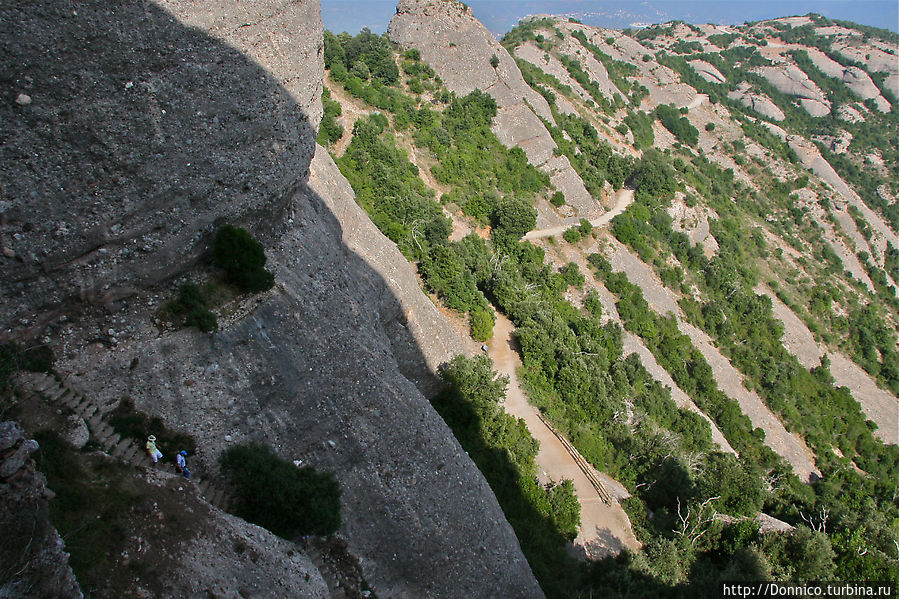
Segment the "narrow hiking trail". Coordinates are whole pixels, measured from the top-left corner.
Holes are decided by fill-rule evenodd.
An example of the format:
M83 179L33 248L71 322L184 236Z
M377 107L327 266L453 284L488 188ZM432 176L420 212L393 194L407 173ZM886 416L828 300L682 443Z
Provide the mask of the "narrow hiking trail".
M515 349L513 337L514 325L503 314L498 314L493 337L488 343L488 352L498 372L510 378L504 408L510 415L524 420L531 434L541 444L536 460L542 477L558 482L566 478L572 480L581 509L581 526L573 548L575 554L581 557L595 559L618 554L623 550L640 548L640 544L634 535L627 515L618 503L617 498L623 497L622 489L616 489L617 484L592 468L576 451L571 445L555 434L541 416L538 409L529 404L519 384L516 371L522 363ZM609 487L615 490L614 496L608 492ZM605 483L595 484L605 479Z
M634 190L626 188L622 188L616 192L616 202L614 207L609 211L594 219L589 221L594 227L598 227L606 225L616 216L624 212L627 207L634 201ZM577 222L571 223L528 232L524 237L525 240L530 240L543 238L553 236L559 236L572 226L577 226Z

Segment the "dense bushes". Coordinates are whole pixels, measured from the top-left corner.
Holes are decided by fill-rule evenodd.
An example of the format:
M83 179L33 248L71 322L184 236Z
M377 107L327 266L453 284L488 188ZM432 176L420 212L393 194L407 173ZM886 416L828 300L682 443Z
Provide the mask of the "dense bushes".
M367 80L369 76L376 78L387 84L395 83L399 76L399 71L396 65L390 43L386 34L380 35L373 34L368 28L364 28L354 37L344 32L336 36L328 30L324 35L324 51L325 67L331 69L337 63L341 63L346 70L358 76L364 74L363 80Z
M343 127L336 121L336 117L341 115L342 111L340 103L331 99L330 92L327 87L323 87L322 92L323 116L319 129L317 140L318 143L324 146L329 146L341 138L344 132Z
M236 285L240 290L256 293L270 289L274 284L274 275L265 269L266 258L262 244L255 240L246 230L229 225L225 225L217 231L213 242L212 257L214 265L224 270L228 281Z
M234 486L236 497L235 513L248 521L259 525L287 539L292 539L302 535L330 535L340 527L340 487L331 473L320 473L309 467L300 468L279 457L269 448L263 445L236 445L228 449L221 456L220 463L223 474L228 477Z
M580 521L580 510L570 481L543 486L538 483L535 459L539 447L523 421L506 414L500 403L504 398L508 380L492 372L492 363L486 355L473 358L458 356L440 368L440 375L447 387L431 401L490 484L509 522L515 531L530 565L548 596L555 597L570 595L576 584L576 562L567 554L565 543L575 537Z
M691 124L687 118L681 115L680 111L670 105L658 105L655 111L656 116L665 128L669 130L680 142L690 146L696 146L698 142L699 134L698 130Z
M198 286L190 281L180 284L178 297L168 304L167 308L171 313L179 315L182 319L183 326L195 326L204 332L216 331L218 327L216 315L209 310L205 297Z

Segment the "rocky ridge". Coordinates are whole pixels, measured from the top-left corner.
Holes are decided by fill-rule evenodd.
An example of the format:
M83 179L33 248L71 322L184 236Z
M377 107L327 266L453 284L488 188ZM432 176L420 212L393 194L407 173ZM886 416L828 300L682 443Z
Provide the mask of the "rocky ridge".
M433 389L435 366L461 350L452 328L421 292L412 268L354 202L349 186L326 154L313 160L322 81L321 26L318 2L268 1L245 6L227 2L211 6L182 2L91 6L75 11L49 2L0 9L16 33L3 39L5 73L32 102L0 104L8 131L3 152L2 242L12 253L0 258L3 304L0 320L7 338L43 337L59 357L55 366L73 388L108 407L127 394L141 411L161 417L169 428L190 431L198 440L197 467L213 470L219 453L233 443L256 441L271 445L280 455L336 474L342 489L343 536L377 595L398 597L543 596L488 484L421 393ZM179 276L202 281L210 275L201 259L215 227L226 222L241 225L263 241L278 284L271 292L218 306L220 331L212 335L158 326L157 310L172 297ZM212 574L237 566L209 555L209 542L192 555ZM271 574L273 580L304 574ZM265 553L265 541L252 548Z
M498 111L492 128L502 143L509 147L521 147L529 162L549 174L553 185L565 195L566 203L575 209L579 217L591 218L603 212L598 198L592 198L565 156L554 156L555 144L540 119L554 123L547 101L525 83L513 58L463 4L449 0L401 0L388 29L390 39L404 47L413 47L419 50L424 61L431 65L449 90L464 95L476 89L487 92L497 101ZM543 211L537 226L558 224L552 213ZM497 68L488 68L492 56L496 56L499 61Z

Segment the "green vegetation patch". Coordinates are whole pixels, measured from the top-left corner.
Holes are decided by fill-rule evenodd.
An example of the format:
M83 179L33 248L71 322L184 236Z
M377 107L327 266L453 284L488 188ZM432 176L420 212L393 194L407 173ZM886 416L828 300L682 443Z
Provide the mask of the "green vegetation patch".
M244 291L255 293L268 290L274 285L274 275L265 269L266 258L262 244L255 240L247 230L229 225L225 225L218 230L213 241L212 256L214 265L224 270L228 281Z
M115 431L123 438L131 438L140 449L144 449L148 435L154 435L156 439L156 445L163 454L163 460L175 463L175 457L178 451L184 450L192 454L196 449L196 441L194 437L186 433L171 430L165 426L161 418L148 415L135 409L133 400L127 397L121 399L118 405L108 414L108 421Z
M214 332L218 327L216 315L209 310L207 298L197 285L189 281L181 284L177 298L167 304L166 308L170 313L180 316L183 326L195 326L205 332Z

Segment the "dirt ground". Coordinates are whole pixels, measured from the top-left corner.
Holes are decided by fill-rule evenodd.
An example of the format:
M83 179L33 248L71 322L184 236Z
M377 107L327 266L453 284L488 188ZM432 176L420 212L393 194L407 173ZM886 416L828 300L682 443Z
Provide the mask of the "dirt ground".
M518 383L516 371L521 365L512 337L514 326L503 314L498 314L493 337L488 344L488 353L493 360L496 370L510 378L504 408L514 417L524 419L530 432L541 445L536 460L543 478L557 482L567 478L572 480L581 508L581 526L573 548L574 554L593 559L619 554L622 550L639 548L640 544L634 535L627 515L615 499L608 503L603 501L575 459L555 435L538 416L538 410L528 402Z

